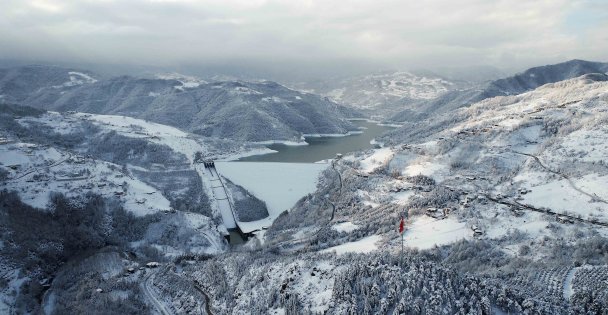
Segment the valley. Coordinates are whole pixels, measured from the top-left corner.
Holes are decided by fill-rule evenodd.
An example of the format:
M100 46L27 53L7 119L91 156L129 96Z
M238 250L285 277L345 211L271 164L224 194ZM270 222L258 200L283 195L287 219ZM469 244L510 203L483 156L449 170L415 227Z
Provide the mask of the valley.
M7 313L79 313L96 308L110 313L215 314L396 313L400 314L461 313L583 314L605 309L608 295L608 170L605 159L608 154L608 76L602 63L580 75L581 63L570 62L531 71L552 74L557 68L573 77L557 76L554 81L521 86L507 94L467 97L471 104L441 103L438 99L455 92L446 90L437 95L419 91L426 101L412 105L398 125L354 119L356 107L345 109L330 101L270 83L214 82L166 75L151 82L138 78L109 79L119 86L138 85L122 104L107 105L108 113L86 112L76 99L109 82L91 73L67 69L65 77L53 67L51 83L37 82L36 100L45 99L52 105L30 107L35 99L12 86L12 100L21 104L0 103L0 212L1 260L0 311ZM272 121L236 115L206 117L210 105L200 101L201 122L180 124L189 114L178 112L173 117L164 105L153 110L143 105L142 91L171 83L166 93L176 99L210 93L207 89L220 89L215 107L242 105ZM258 122L273 131L260 136ZM59 106L69 96L75 106ZM127 112L133 101L141 112ZM198 132L216 126L223 132ZM168 79L181 82L179 93ZM295 96L305 98L308 104L294 102ZM20 70L9 71L11 78L25 71ZM403 236L397 229L403 217Z

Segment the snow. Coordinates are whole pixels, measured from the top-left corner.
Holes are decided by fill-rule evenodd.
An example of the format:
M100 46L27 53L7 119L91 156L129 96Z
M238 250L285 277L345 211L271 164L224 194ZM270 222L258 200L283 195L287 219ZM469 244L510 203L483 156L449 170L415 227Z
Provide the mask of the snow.
M330 137L344 137L357 134L362 134L364 131L350 131L345 133L331 134L301 134L300 141L282 140L272 140L258 141L254 144L267 145L280 144L290 146L305 146L309 144L305 140L307 137L311 138Z
M132 126L137 126L142 128L147 134L163 137L186 137L188 134L176 128L169 126L129 117L117 115L94 115L81 113L75 115L88 117L92 120L111 126L116 130L130 133Z
M14 269L14 266L10 266L5 264L4 262L0 261L0 275L2 279L6 281L0 288L0 314L10 314L14 313L13 306L15 302L17 296L23 283L30 279L27 277L19 277L20 269Z
M255 142L256 144L265 145L280 144L290 146L304 146L308 145L308 143L304 141L299 141L279 140L267 140L265 141L261 141Z
M194 166L201 179L207 195L209 196L211 200L216 200L210 204L216 214L221 216L224 227L228 229L236 228L236 221L234 217L228 196L222 185L222 183L216 174L216 173L200 164L194 165Z
M149 141L159 144L166 145L175 151L184 154L192 163L193 161L195 152L199 151L204 152L204 147L187 133L176 128L169 126L150 122L140 119L133 118L125 116L113 115L97 115L77 113L76 116L87 118L103 127L107 129L113 130L124 136L135 138L145 138Z
M82 158L82 163L76 164L72 161L75 157L72 153L62 152L53 148L33 147L24 143L16 144L0 145L0 163L5 165L20 164L20 169L10 172L10 177L5 184L6 189L18 191L23 202L35 208L45 209L49 201L49 192L61 192L70 197L77 197L88 191L93 191L101 195L123 200L125 209L138 216L146 215L170 208L170 203L158 190L136 179L126 176L119 171L122 167L111 163ZM34 176L43 176L47 176L46 180L34 179ZM123 192L123 183L127 183L126 193ZM115 197L116 192L125 193L121 196Z
M182 90L185 88L195 88L203 84L207 83L207 82L199 78L192 76L184 75L179 73L175 73L156 74L155 77L159 79L166 80L174 80L178 81L183 85L179 86L175 86L174 88Z
M338 255L341 255L347 253L369 253L378 249L377 243L382 239L380 235L373 235L361 239L357 241L345 243L343 244L328 248L321 251L323 253L329 253L333 252Z
M70 81L69 81L57 86L52 86L55 88L69 87L81 85L86 84L91 84L96 82L99 81L86 74L80 72L70 71L72 72L68 72L69 77Z
M576 186L586 192L599 197L605 200L608 200L608 190L605 188L608 187L608 176L599 176L596 174L591 174L583 176L579 179L575 180Z
M23 153L19 151L15 150L11 150L10 151L9 146L1 146L0 149L0 163L7 166L12 165L16 165L21 164L25 161Z
M574 279L577 269L578 268L573 268L567 273L563 286L563 295L564 299L569 300L571 300L570 299L574 293L573 285L572 283Z
M46 299L45 303L43 306L44 315L45 314L53 314L55 307L56 299L56 295L52 292L51 292Z
M342 232L349 233L359 228L359 226L352 223L353 222L346 221L348 222L344 222L333 225L332 228L338 232Z
M338 103L347 104L363 109L374 109L391 101L405 98L412 99L433 99L452 88L453 83L437 77L418 76L409 72L401 71L395 72L386 72L348 78L335 82L331 82L332 88L327 91L318 91Z
M437 159L433 160L424 160L424 157L423 160L418 160L407 166L403 172L404 175L409 176L423 175L431 177L437 181L443 178L442 172L447 169L447 165L440 163Z
M522 181L530 185L531 192L522 196L523 203L531 205L538 208L545 207L559 213L581 214L584 218L591 216L599 216L607 219L605 214L608 210L608 204L597 202L592 202L592 198L582 193L571 186L568 180L560 178L556 180L546 173L536 172L522 172L514 179L517 181ZM573 179L574 184L580 189L588 193L595 194L605 199L608 195L605 189L608 185L608 176L599 176L594 174L590 174L577 179Z
M535 239L547 233L547 226L548 224L546 215L534 212L525 212L521 217L514 216L510 214L509 210L505 208L500 208L497 212L503 214L491 219L490 224L487 225L487 230L483 231L487 237L493 239L498 239L516 230L527 234L530 238ZM491 217L493 212L489 211L486 213Z
M86 74L80 72L76 72L72 71L73 72L69 72L70 77L72 81L74 81L79 80L73 76L78 76L82 79L88 83L94 83L99 81Z
M43 115L37 118L27 117L17 120L21 124L27 126L32 122L36 122L41 123L53 128L54 132L64 135L73 133L77 130L74 127L74 119L61 113L57 112L48 112Z
M330 137L344 137L357 134L361 134L364 132L362 131L349 131L345 133L329 134L318 134L320 133L312 134L303 134L302 137L305 138L309 137L311 138Z
M406 230L404 236L404 240L405 246L420 249L429 249L438 246L449 244L457 241L461 239L470 238L472 235L472 231L466 227L465 223L459 222L453 218L448 218L440 220L424 216L415 220L410 226L406 226Z
M300 199L306 195L315 191L318 178L321 172L327 168L327 164L283 163L238 162L216 162L215 164L218 171L221 176L225 177L234 183L243 187L256 197L266 202L269 213L268 219L247 223L239 222L239 225L251 227L256 226L260 229L263 227L268 227L283 211L290 210L295 204Z
M246 157L258 155L262 155L276 153L279 151L273 150L265 147L263 148L258 148L239 153L232 154L225 157L221 159L218 159L218 161L235 161Z
M301 305L314 314L322 314L327 313L331 303L335 279L335 275L343 269L342 266L336 267L331 262L326 260L318 261L307 261L299 259L295 260L283 261L270 264L265 268L253 267L248 270L249 276L264 279L261 281L250 282L244 281L239 281L236 291L240 296L237 302L237 307L231 311L237 314L246 314L250 313L249 305L259 296L254 292L264 292L269 286L276 287L283 287L282 291L287 294L297 296ZM266 314L285 314L285 309L281 308L266 310ZM246 292L255 294L242 294Z
M400 205L406 205L409 201L410 198L415 195L415 192L411 190L407 190L409 191L405 191L393 194L392 196L393 198L393 202Z
M374 150L372 154L360 162L360 168L362 172L366 173L370 173L383 166L388 164L388 163L393 156L395 152L390 148L383 148Z
M605 161L608 156L608 143L606 143L606 139L608 136L608 126L598 126L596 130L579 130L572 133L563 138L562 147L558 149L558 153L566 156L571 152L585 152L584 156L580 158L582 161L589 162L598 162L603 160Z

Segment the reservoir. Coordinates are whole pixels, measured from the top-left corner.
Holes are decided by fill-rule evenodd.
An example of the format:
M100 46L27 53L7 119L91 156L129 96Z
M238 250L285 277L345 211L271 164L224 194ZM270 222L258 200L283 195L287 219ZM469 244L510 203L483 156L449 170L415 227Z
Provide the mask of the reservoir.
M372 122L364 121L353 121L352 123L362 128L363 133L340 137L306 137L305 140L309 145L297 146L292 146L281 144L275 144L269 145L266 147L279 152L269 154L250 156L239 159L239 161L260 162L306 163L311 163L335 157L337 153L347 153L355 151L374 148L370 141L388 131L395 129L394 127L382 126Z

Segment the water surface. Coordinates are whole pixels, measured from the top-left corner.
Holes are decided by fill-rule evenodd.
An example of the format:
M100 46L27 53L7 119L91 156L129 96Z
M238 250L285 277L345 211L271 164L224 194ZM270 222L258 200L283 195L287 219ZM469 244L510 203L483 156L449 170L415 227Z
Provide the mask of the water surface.
M335 157L338 152L343 154L360 150L374 148L374 145L370 144L371 140L390 130L395 127L381 126L375 123L364 121L353 121L354 124L360 127L364 127L362 134L358 134L342 137L307 137L306 141L310 145L302 146L291 146L280 144L269 145L266 147L279 152L270 154L251 156L239 159L239 161L272 162L301 163L311 163Z

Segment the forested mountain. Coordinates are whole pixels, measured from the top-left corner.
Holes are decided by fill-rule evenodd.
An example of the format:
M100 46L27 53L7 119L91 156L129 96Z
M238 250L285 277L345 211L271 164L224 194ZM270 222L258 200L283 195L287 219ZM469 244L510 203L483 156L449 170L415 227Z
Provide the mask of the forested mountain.
M270 81L258 82L229 81L208 83L202 82L186 82L171 78L152 79L124 76L98 81L85 74L55 67L40 66L1 70L0 75L0 90L5 101L54 111L75 111L102 114L117 114L146 119L180 128L200 135L250 141L283 140L300 141L302 134L343 134L357 129L345 118L360 117L358 113L313 94L297 92Z
M8 103L21 103L32 96L35 93L48 90L55 90L58 92L69 90L79 86L96 82L95 75L87 71L63 68L58 66L37 65L26 66L0 69L0 101Z

